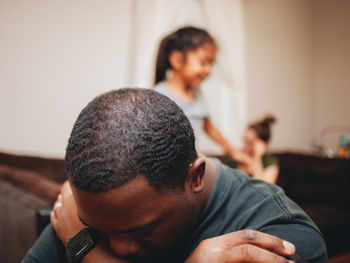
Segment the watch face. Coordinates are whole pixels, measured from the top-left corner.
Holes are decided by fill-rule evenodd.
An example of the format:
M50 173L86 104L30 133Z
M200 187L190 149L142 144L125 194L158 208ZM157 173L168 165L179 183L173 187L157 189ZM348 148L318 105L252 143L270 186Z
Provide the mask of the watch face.
M79 257L86 252L94 245L94 242L90 235L89 231L87 229L83 229L76 235L71 239L69 241L67 244L67 247L72 257L77 258Z

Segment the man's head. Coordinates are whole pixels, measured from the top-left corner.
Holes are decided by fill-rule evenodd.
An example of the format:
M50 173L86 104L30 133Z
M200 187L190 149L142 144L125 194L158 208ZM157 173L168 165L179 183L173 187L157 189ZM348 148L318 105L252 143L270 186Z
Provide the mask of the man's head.
M66 153L65 166L70 182L79 189L90 192L102 192L119 187L129 182L139 174L143 174L147 179L150 185L158 189L167 188L183 188L186 175L190 165L197 156L194 145L194 135L190 124L183 112L176 104L166 97L152 90L138 89L121 89L106 93L96 98L85 107L78 117L70 137Z
M194 137L191 125L181 109L168 98L152 90L138 89L120 89L102 95L93 100L81 113L73 128L67 149L65 161L66 170L77 205L78 214L82 222L100 232L109 242L110 249L118 256L129 259L133 262L153 262L162 261L181 247L195 224L200 211L203 207L200 196L204 188L205 161L197 156L194 145Z

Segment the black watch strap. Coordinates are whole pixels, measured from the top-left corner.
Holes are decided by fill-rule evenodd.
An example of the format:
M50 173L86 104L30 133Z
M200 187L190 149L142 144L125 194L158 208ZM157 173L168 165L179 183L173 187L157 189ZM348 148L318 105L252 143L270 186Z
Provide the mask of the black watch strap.
M84 228L67 242L66 249L66 254L67 258L70 263L75 262L80 262L81 259L96 245L98 240L97 235L92 229L88 228Z

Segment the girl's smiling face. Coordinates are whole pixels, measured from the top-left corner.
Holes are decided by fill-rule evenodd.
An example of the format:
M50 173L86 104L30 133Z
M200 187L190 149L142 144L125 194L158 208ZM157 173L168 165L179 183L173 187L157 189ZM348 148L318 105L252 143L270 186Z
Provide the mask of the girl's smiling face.
M182 77L187 87L194 88L198 88L201 83L210 75L213 62L214 64L216 53L216 47L212 44L207 43L202 46L197 48L193 50L189 50L184 57L184 62L181 68L178 72Z

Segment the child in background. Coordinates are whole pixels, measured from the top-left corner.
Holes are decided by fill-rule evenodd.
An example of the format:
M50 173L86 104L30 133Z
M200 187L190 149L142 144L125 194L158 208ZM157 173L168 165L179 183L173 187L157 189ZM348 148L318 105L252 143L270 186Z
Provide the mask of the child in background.
M245 132L243 140L244 139L243 152L247 154L252 158L253 162L253 171L251 172L246 171L253 177L257 179L263 180L267 182L275 184L277 180L279 171L278 162L276 158L270 155L266 154L269 141L271 137L271 125L277 120L272 116L266 116L263 120L255 122L249 125ZM237 166L243 170L246 168Z
M246 154L236 149L225 139L217 128L213 124L209 118L209 114L202 94L199 88L201 83L210 75L213 62L215 61L216 51L217 48L214 39L203 29L192 27L183 27L163 38L160 44L156 60L155 83L155 89L159 92L165 95L174 101L181 107L191 123L196 135L203 128L207 135L220 145L235 161L239 163L248 170L251 170L251 158Z

